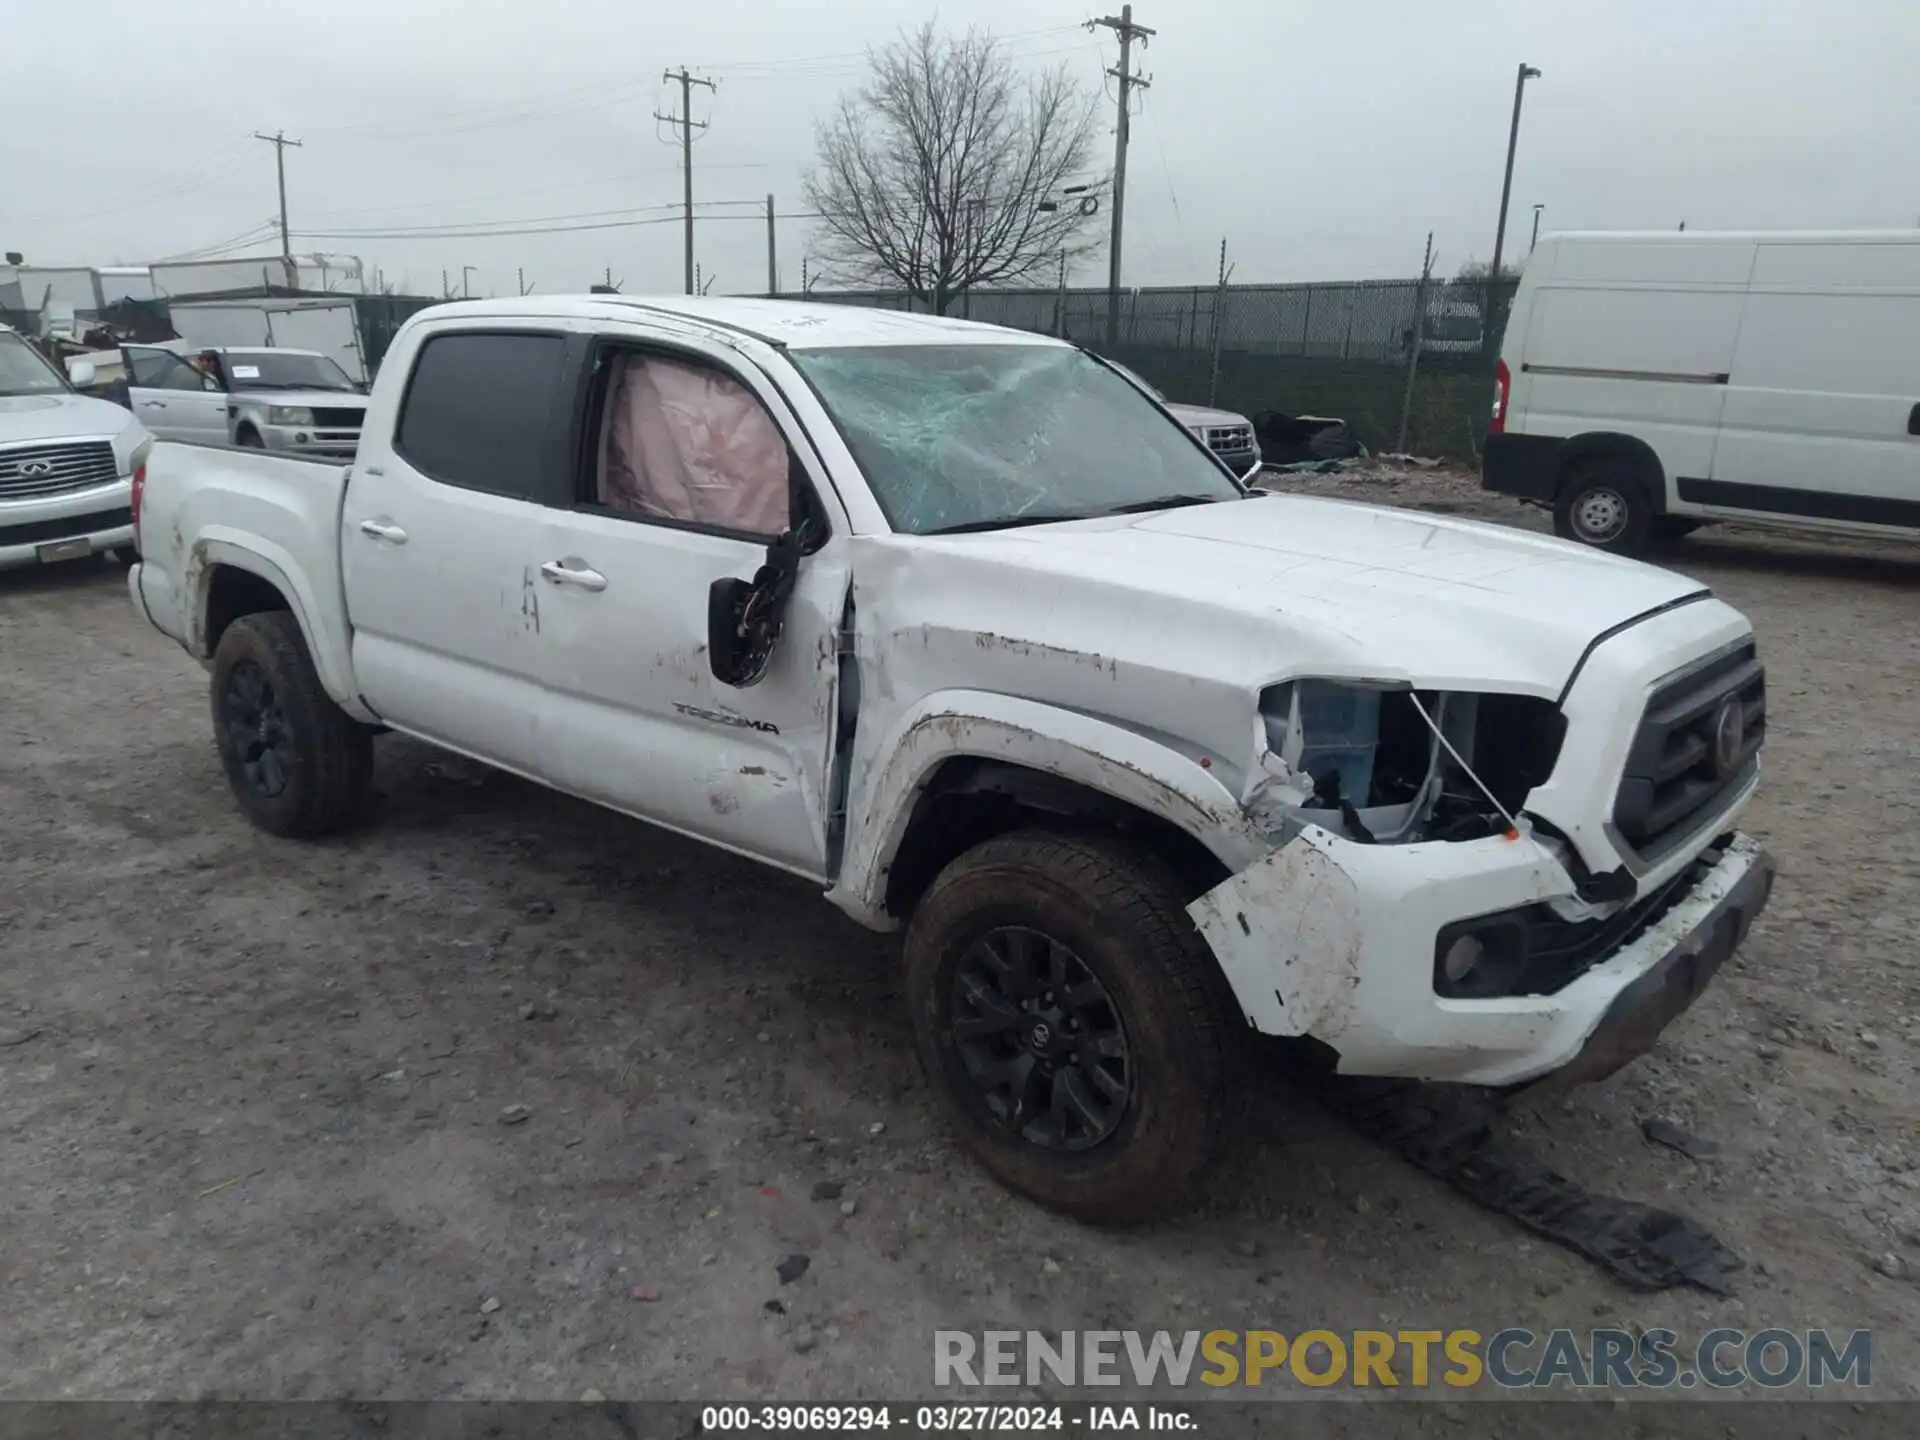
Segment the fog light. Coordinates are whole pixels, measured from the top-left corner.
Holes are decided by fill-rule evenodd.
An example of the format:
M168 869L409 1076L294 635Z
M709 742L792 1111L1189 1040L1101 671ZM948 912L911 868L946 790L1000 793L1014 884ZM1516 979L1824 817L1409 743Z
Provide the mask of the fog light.
M307 444L309 440L308 434L304 432L298 432L295 436L295 443L301 445Z
M1433 984L1436 994L1451 999L1487 999L1522 993L1529 948L1526 912L1514 911L1456 922L1443 928L1436 938L1433 967Z
M1442 961L1442 973L1450 984L1457 985L1466 980L1485 959L1486 949L1482 942L1472 934L1455 939L1445 952Z

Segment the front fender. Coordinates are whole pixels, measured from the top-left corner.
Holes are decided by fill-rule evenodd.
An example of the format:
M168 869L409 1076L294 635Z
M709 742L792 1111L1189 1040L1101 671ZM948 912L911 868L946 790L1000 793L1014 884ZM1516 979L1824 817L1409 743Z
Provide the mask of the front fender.
M895 923L884 909L887 878L918 801L940 764L954 757L977 757L1007 762L1071 781L1168 821L1196 839L1233 872L1242 869L1270 848L1231 794L1208 770L1186 755L1124 727L1081 713L991 692L953 690L926 697L906 712L866 756L857 758L849 797L847 838L838 880L827 897L860 922L885 929Z
M341 616L338 622L315 593L300 566L285 548L259 535L210 525L201 531L191 545L186 573L188 650L198 658L210 659L212 647L207 633L209 604L215 568L227 566L252 574L273 585L286 598L304 636L319 679L336 704L355 719L371 723L378 720L360 701L350 672L350 639Z

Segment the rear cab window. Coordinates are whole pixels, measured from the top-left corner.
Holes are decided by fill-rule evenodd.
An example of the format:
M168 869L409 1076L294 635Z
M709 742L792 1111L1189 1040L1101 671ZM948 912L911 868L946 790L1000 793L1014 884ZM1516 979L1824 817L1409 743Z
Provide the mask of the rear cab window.
M431 480L453 486L548 504L565 504L570 481L564 421L568 415L564 336L553 332L501 330L443 332L428 337L415 359L396 425L394 447L400 458Z

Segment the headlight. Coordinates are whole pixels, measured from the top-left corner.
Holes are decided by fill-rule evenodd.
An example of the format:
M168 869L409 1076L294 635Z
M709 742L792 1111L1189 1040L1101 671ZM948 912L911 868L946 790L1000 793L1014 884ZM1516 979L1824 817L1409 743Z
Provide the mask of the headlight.
M1260 708L1268 750L1294 778L1302 802L1288 806L1292 815L1357 840L1374 843L1476 839L1503 832L1532 789L1552 775L1566 721L1552 701L1522 696L1416 690L1402 683L1298 679L1265 690Z
M301 426L312 426L314 422L312 410L304 407L283 407L273 406L268 409L268 423L276 425Z

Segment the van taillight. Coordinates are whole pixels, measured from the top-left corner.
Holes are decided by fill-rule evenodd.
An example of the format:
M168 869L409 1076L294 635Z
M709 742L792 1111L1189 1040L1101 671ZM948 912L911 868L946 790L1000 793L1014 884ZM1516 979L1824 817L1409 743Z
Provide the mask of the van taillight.
M1496 369L1496 389L1490 425L1490 433L1502 433L1506 422L1510 393L1510 372L1504 360L1499 360Z
M136 545L138 544L140 519L146 474L146 462L142 460L134 465L132 473L130 503L131 521L135 534Z

